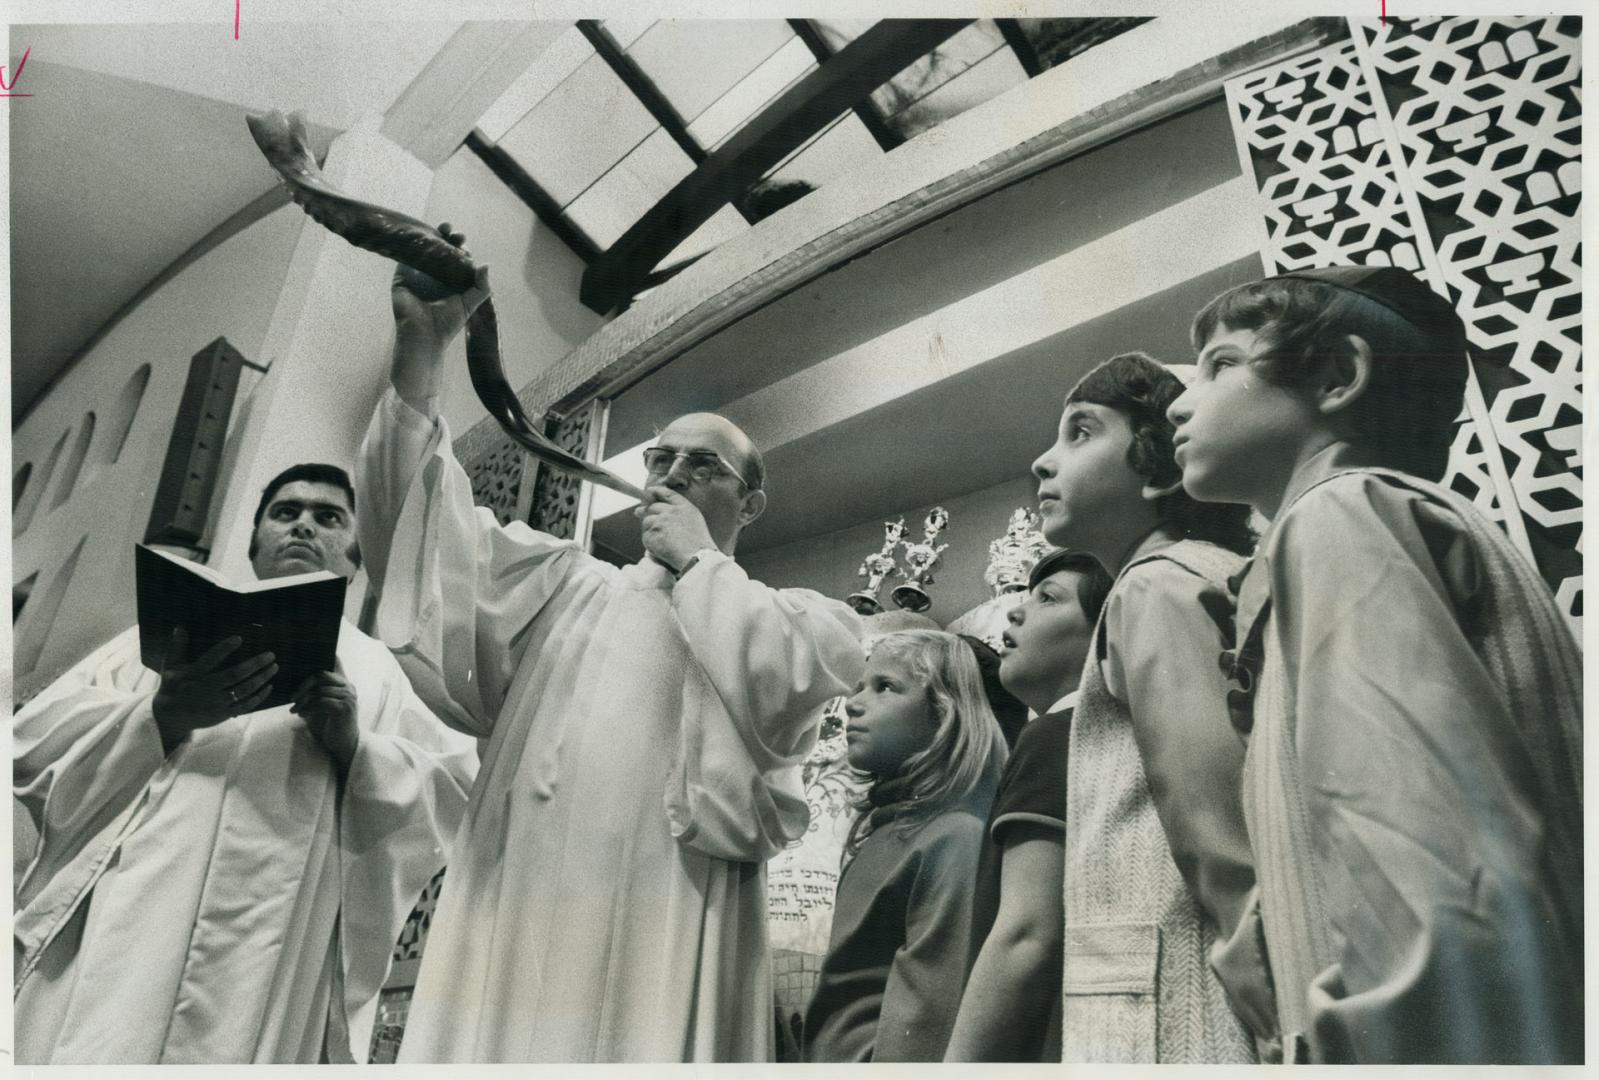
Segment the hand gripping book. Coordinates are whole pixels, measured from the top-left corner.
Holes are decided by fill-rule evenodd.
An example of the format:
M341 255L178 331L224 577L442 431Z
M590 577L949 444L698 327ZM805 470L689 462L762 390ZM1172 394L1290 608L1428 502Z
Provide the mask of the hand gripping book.
M288 704L301 683L312 673L334 670L347 581L325 570L235 585L215 570L142 545L135 546L137 603L142 664L156 671L162 670L176 627L182 626L189 636L188 657L192 659L225 637L238 636L244 641L222 664L235 664L263 652L274 653L279 670L261 710Z

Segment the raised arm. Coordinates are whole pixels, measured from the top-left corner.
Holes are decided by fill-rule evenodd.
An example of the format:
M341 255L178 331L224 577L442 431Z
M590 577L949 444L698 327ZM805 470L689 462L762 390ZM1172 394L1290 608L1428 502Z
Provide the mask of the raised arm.
M395 653L421 699L447 724L481 738L490 732L518 662L522 633L564 582L577 552L573 545L519 525L502 528L487 509L474 507L469 479L452 454L448 425L436 412L443 349L488 290L482 270L478 287L465 294L450 294L424 276L403 267L396 273L393 295L397 331L391 391L380 402L356 462L357 517L364 563L377 598L375 635Z
M403 401L429 419L436 417L443 355L446 346L459 334L471 312L489 296L488 266L478 267L476 287L464 293L453 293L427 275L400 264L395 273L391 294L396 330L395 348L391 370L391 383ZM445 223L438 228L453 245L461 246L466 238Z

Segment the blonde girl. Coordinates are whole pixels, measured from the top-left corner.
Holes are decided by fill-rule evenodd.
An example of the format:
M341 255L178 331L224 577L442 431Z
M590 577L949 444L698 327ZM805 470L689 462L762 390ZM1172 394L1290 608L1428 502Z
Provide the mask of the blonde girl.
M837 894L829 949L804 1025L805 1059L811 1061L941 1060L956 1016L969 959L973 889L987 816L1006 755L1004 738L985 697L980 670L970 647L957 636L940 631L918 630L892 633L873 641L864 677L846 706L849 763L872 779L849 845Z

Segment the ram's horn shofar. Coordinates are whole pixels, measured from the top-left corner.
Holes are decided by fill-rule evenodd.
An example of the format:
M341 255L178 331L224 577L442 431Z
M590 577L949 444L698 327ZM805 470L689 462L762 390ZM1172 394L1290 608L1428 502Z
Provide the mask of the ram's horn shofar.
M469 255L442 236L437 229L411 216L348 196L325 179L312 154L302 113L288 115L275 111L247 116L247 125L257 145L297 202L315 221L356 246L394 260L431 277L451 291L465 291L476 283L476 266ZM478 306L466 325L466 349L471 382L485 408L513 440L533 456L559 470L642 501L644 491L615 474L564 449L536 430L507 380L501 358L496 317L491 297Z

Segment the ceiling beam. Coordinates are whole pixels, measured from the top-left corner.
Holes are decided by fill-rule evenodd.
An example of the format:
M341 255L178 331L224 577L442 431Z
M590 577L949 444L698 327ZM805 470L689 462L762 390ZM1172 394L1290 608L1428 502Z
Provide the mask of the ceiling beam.
M1044 69L1035 49L1021 28L1018 20L997 18L993 21L1021 65L1026 75L1030 80L1042 73Z
M770 170L878 86L967 25L972 20L882 20L790 88L707 157L696 170L680 182L583 273L581 301L596 312L609 313L630 299L660 260L728 203L740 196Z
M589 266L593 265L600 256L599 247L564 214L560 206L508 152L488 139L481 131L474 129L467 136L464 145L475 153L497 177L532 209L536 217Z
M684 120L655 84L636 62L618 46L597 20L585 19L576 21L576 26L604 61L661 127L697 167L707 159L707 153L690 134Z
M893 150L904 142L903 136L889 125L869 94L855 103L853 110L867 130L885 152ZM811 20L797 18L788 20L797 37L806 45L819 64L825 64L837 53Z

